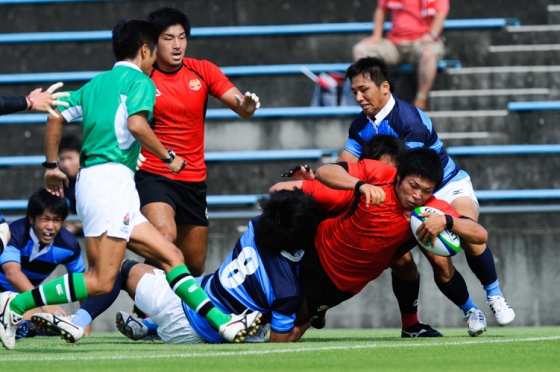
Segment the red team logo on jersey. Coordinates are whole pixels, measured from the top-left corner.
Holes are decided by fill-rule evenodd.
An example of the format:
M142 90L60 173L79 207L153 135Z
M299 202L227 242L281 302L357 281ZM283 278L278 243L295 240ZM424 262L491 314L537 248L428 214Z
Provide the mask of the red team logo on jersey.
M201 88L202 84L201 83L198 79L194 79L189 82L189 88L192 90L197 91Z

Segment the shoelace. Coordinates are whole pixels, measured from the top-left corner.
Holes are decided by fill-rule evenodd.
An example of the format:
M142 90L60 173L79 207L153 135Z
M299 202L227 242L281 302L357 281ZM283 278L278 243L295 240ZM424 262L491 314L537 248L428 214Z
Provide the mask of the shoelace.
M476 321L481 322L484 320L482 312L475 310L469 310L469 311L465 317L463 318L464 322Z
M498 297L492 297L488 302L488 303L492 308L495 312L497 312L509 308L508 304L507 303L504 298Z

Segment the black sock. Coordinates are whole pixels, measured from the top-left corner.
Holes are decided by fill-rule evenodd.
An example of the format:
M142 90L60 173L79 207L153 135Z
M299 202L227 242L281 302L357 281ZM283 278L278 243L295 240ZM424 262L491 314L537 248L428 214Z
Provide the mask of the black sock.
M406 314L410 314L417 313L419 290L420 278L413 281L406 281L399 278L392 274L392 285L393 291L397 299L399 306L400 312Z
M436 280L436 283L441 292L448 298L456 305L460 307L465 304L468 300L470 296L464 279L458 270L455 269L454 275L449 282L445 283L438 283Z
M487 246L483 253L477 256L472 256L466 255L466 259L469 266L472 271L477 277L480 281L483 286L489 285L497 281L498 278L495 265L493 256L490 249L488 245Z

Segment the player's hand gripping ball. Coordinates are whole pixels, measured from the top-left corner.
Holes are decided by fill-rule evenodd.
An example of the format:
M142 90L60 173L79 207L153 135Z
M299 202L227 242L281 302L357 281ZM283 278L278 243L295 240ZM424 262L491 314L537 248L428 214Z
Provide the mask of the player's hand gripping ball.
M420 215L427 212L431 212L443 215L445 213L435 208L422 206L414 209L411 214L410 225L413 233L419 244L428 251L440 256L454 256L459 252L461 248L459 236L448 230L443 230L438 236L433 247L431 243L431 239L428 240L427 244L423 244L418 238L416 232L419 227L427 217L420 217Z

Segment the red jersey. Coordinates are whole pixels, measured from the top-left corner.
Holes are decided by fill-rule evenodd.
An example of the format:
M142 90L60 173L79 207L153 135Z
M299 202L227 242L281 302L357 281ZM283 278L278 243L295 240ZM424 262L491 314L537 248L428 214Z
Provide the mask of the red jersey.
M338 190L332 189L317 180L304 180L302 183L302 190L304 194L311 195L321 210L331 217L337 216L349 207L354 197L354 192L349 190Z
M206 180L206 167L204 159L204 126L208 95L219 98L234 86L218 67L209 61L184 58L183 65L177 72L171 73L162 72L155 67L151 70L150 75L156 87L156 101L153 112L154 121L152 127L157 137L166 148L171 148L188 163L185 168L180 174L173 174L161 160L146 149L141 150L146 159L141 169L153 173L159 174L174 180L190 182L200 182Z
M402 0L398 1L384 0L378 0L378 6L383 9L391 11L392 28L387 33L387 38L395 44L399 44L405 42L412 42L417 40L424 34L430 32L433 19L433 15L422 16L423 0ZM447 15L449 11L449 0L427 0L429 8L439 14L443 14ZM398 6L391 6L391 3L398 3Z
M320 224L315 239L315 243L320 261L325 271L336 286L342 291L355 294L359 293L368 282L375 279L386 269L390 266L398 248L410 239L414 237L410 227L409 218L411 211L404 209L395 192L395 181L398 169L381 162L367 159L354 163L348 163L348 173L368 183L381 187L387 195L385 201L379 205L366 207L364 195L344 213L338 217L326 220ZM424 205L434 207L454 217L460 216L448 203L432 196Z

